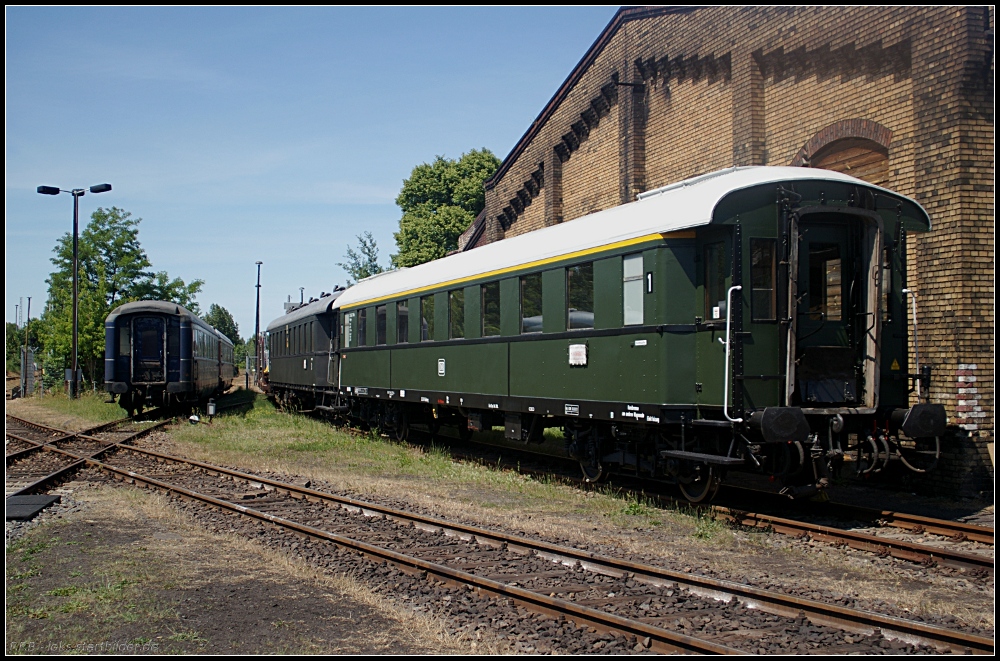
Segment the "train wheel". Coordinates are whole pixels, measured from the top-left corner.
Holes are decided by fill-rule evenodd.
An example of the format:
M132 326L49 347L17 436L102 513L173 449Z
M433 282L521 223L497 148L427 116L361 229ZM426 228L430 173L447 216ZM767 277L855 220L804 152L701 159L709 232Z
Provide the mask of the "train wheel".
M588 483L594 483L605 481L608 477L600 460L600 449L599 436L596 430L590 433L583 442L579 462L584 481Z
M588 463L581 459L580 466L584 481L588 483L596 483L602 481L606 478L603 467L599 461L592 463Z
M715 474L713 467L709 464L698 464L687 478L682 477L678 479L678 485L685 498L692 503L698 503L712 499L718 491L721 481Z
M900 461L910 470L917 473L924 473L936 467L941 454L940 437L932 437L913 439L896 439L895 452Z
M394 427L394 436L395 440L401 443L405 443L409 440L410 432L410 426L405 409L401 408L396 415Z

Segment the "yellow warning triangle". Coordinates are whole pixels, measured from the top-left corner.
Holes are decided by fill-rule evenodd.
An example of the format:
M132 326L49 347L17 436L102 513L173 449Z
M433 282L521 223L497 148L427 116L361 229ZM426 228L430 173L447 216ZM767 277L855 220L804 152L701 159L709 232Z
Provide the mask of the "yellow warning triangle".
M891 370L896 371L897 371L901 368L897 359L894 359L891 365Z

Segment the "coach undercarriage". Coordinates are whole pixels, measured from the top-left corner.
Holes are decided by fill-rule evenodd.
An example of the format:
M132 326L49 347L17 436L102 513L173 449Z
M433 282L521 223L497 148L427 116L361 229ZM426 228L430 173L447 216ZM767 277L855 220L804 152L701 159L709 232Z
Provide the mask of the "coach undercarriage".
M933 432L943 425L940 406L918 405L910 409L898 409L886 414L840 410L804 411L798 407L772 408L751 417L750 424L741 430L728 421L695 417L698 411L670 412L672 418L648 422L620 421L454 406L455 395L441 396L441 404L417 393L413 402L377 391L365 395L278 388L271 393L279 405L287 409L312 412L375 430L401 442L409 440L414 426L434 436L443 428L452 427L464 441L475 433L503 428L506 445L578 461L584 481L600 482L615 474L675 484L690 503L711 500L730 471L754 473L765 476L791 499L815 495L848 470L859 476L875 475L895 465L920 473L932 469L940 455L940 442ZM561 443L543 432L554 427L562 431ZM544 408L541 402L530 408Z

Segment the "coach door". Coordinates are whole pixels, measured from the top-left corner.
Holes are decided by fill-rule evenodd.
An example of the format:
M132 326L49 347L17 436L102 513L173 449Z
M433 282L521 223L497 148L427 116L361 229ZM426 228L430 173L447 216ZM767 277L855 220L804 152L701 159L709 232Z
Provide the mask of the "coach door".
M733 258L732 251L732 228L721 229L708 228L699 235L700 286L696 310L699 310L696 339L696 354L697 358L696 401L702 405L721 408L724 400L724 392L728 377L725 372L731 368L726 363L726 348L725 344L727 321L730 313L732 277Z
M164 319L160 317L135 317L132 321L132 383L154 384L165 383L166 329Z
M334 387L339 386L339 364L340 356L339 352L340 346L340 313L336 311L333 315L323 318L321 323L329 323L332 327L327 335L329 336L327 351L328 355L327 368L327 384Z
M872 255L878 255L878 222L862 212L811 211L804 208L800 213L797 265L793 403L806 407L870 407L876 405L877 345L880 321L876 312L877 294Z

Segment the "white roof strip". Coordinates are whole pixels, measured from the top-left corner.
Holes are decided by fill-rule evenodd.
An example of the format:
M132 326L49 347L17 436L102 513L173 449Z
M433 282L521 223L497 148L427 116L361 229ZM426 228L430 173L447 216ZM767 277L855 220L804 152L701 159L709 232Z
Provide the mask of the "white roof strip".
M829 170L795 167L761 167L732 168L694 178L642 194L638 201L591 214L568 222L534 231L417 266L381 274L376 278L361 281L343 293L333 307L339 308L462 279L467 279L497 271L658 233L664 233L704 226L710 223L716 206L722 198L733 191L758 185L788 180L826 180L871 185L858 179Z

